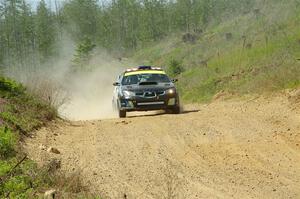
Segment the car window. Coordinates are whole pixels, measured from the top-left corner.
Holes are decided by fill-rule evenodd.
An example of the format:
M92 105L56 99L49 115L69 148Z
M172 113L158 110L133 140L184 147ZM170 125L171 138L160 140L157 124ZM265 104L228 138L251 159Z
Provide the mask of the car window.
M140 74L134 75L124 76L122 80L122 85L129 85L138 84L142 82L153 82L162 83L166 83L170 82L170 80L168 76L164 74L154 74L148 73L150 74Z

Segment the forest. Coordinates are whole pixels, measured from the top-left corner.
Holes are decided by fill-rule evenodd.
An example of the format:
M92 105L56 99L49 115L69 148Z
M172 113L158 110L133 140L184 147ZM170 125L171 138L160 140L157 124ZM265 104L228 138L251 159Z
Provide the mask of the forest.
M122 55L127 55L146 46L163 39L174 33L183 32L203 32L209 23L219 23L227 17L232 16L236 13L245 13L250 12L255 4L253 0L179 0L175 1L163 0L114 0L110 1L90 0L49 1L41 0L38 4L36 8L32 8L30 4L25 0L0 0L0 66L15 66L38 67L58 55L61 41L67 36L71 38L77 44L77 52L75 55L80 61L86 59L88 54L97 46Z

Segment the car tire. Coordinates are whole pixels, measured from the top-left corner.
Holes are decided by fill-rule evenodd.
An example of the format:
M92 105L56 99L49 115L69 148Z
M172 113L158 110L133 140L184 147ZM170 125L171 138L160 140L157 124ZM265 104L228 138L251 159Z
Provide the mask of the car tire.
M125 118L126 116L126 111L122 110L119 110L119 118Z
M180 114L180 106L176 106L172 109L172 113L175 114Z

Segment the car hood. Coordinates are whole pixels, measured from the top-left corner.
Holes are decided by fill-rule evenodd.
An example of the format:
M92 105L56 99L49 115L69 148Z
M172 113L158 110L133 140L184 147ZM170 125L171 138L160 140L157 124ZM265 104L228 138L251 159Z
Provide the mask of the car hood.
M175 87L173 83L169 82L171 83L160 83L153 85L134 85L122 86L122 90L135 91L133 92L142 91L157 91L166 90L170 88L174 88Z

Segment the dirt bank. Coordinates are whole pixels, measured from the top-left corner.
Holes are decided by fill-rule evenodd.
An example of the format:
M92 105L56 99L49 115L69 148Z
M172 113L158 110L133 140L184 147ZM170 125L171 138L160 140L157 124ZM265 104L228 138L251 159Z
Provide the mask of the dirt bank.
M69 171L80 170L87 184L93 192L98 193L105 198L177 198L280 198L300 198L300 113L299 104L292 102L285 94L269 98L265 97L217 101L207 105L188 105L184 113L179 115L158 114L122 119L100 120L102 121L56 122L52 126L38 131L35 137L27 140L26 149L32 158L42 163L45 158L54 157L62 159L62 169ZM50 154L39 148L40 144L57 147L62 154Z

